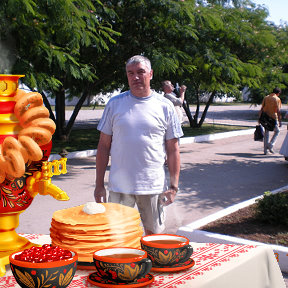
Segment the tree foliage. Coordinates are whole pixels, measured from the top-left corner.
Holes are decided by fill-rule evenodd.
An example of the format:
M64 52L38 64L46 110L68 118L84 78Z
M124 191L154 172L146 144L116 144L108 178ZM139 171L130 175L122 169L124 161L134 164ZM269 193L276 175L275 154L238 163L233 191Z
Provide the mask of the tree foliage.
M96 0L45 0L3 0L0 4L0 25L1 39L9 37L14 40L17 59L12 72L26 74L24 81L31 88L40 91L50 91L52 96L56 98L56 119L58 136L68 136L78 112L84 101L89 95L101 92L111 92L117 88L128 89L125 73L125 60L136 54L141 54L150 58L154 71L153 88L160 90L161 80L169 79L174 83L183 83L188 87L186 101L184 107L192 127L200 127L204 121L207 112L216 95L240 95L240 91L245 87L249 87L252 101L259 103L267 90L271 90L273 86L287 87L288 62L287 57L287 26L278 27L266 21L268 10L248 0L221 1L215 0L132 0L128 1L114 0L100 2ZM65 127L65 95L79 96L79 101L69 122ZM204 112L200 118L200 102L204 94L209 96ZM197 104L192 117L190 105Z
M64 136L70 132L65 130L65 95L74 93L82 96L88 93L89 86L99 75L89 60L81 56L87 47L92 47L96 57L108 49L108 42L115 42L114 38L117 34L105 19L105 11L100 9L103 14L97 14L98 7L102 6L101 1L79 0L2 0L0 4L1 18L0 26L1 40L13 38L15 47L16 59L11 72L15 74L25 74L24 83L32 90L37 90L45 97L44 91L49 91L56 100L56 110L57 137ZM46 106L51 107L46 99ZM54 116L50 108L52 118Z
M114 77L112 82L107 76L108 82L103 84L108 90L112 88L109 83L115 84L127 90L123 63L132 55L143 54L152 60L154 72L154 78L153 87L159 91L161 81L168 78L173 82L181 82L188 86L186 101L184 107L191 126L198 127L204 122L209 106L214 100L215 96L228 95L240 95L243 87L249 87L251 92L251 98L255 100L254 93L255 88L263 92L263 81L266 87L272 87L280 76L278 72L273 84L271 84L271 76L267 81L266 72L280 60L275 61L279 55L279 44L277 40L279 33L279 28L265 21L268 14L267 10L248 1L196 1L157 1L153 0L124 2L115 0L102 2L114 11L116 16L113 20L113 28L120 32L121 36L117 42L110 50L109 59L104 57L105 64L110 63L114 70L109 73ZM199 120L201 99L204 94L208 94L208 100L202 116ZM196 107L193 117L190 112L189 103L195 103ZM283 54L282 56L284 63L288 58ZM99 62L102 67L108 67ZM266 62L270 58L272 62ZM104 70L102 75L106 75Z

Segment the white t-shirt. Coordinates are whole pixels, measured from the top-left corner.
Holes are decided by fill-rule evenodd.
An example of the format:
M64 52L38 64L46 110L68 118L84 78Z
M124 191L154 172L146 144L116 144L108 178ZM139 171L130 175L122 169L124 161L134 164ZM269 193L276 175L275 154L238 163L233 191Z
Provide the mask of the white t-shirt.
M149 96L144 98L133 96L129 90L110 99L106 106L102 117L98 126L98 130L108 135L112 135L111 154L111 164L109 178L109 190L129 194L143 195L152 194L161 194L165 189L165 176L164 165L166 152L165 149L165 140L182 137L183 133L176 113L173 104L158 93L154 92Z
M181 99L177 97L175 93L171 92L172 93L166 93L165 92L164 97L168 99L172 102L174 106L180 122L181 124L183 121L183 112L181 107L183 104L182 100Z

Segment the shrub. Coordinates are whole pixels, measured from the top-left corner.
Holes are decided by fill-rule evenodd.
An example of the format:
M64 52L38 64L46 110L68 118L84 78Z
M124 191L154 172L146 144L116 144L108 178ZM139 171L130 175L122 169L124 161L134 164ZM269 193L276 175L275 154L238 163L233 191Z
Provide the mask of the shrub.
M269 192L265 192L263 198L257 201L256 212L257 218L264 222L267 222L271 224L280 225L280 224L284 225L288 225L288 192L286 191L282 193L272 194L272 193L268 191Z

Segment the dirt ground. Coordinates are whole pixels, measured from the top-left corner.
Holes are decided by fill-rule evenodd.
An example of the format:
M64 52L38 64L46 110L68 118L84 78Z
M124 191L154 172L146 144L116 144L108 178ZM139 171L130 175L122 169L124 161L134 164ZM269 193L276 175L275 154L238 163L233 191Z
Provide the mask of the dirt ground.
M231 214L209 224L205 226L200 229L201 230L238 237L260 242L286 246L288 245L288 226L282 225L273 225L268 223L264 223L258 220L255 215L257 210L255 209L257 204L254 204L239 210Z

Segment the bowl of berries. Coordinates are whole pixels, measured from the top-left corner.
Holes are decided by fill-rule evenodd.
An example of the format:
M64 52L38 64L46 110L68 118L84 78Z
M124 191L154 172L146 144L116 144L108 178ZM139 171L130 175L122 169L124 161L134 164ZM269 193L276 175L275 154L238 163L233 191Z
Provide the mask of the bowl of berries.
M10 266L13 274L18 284L23 288L38 287L59 287L63 288L68 286L71 282L75 274L78 260L78 256L76 252L69 250L60 248L59 246L53 246L49 244L45 244L40 247L36 247L34 246L28 249L14 253L9 256Z

